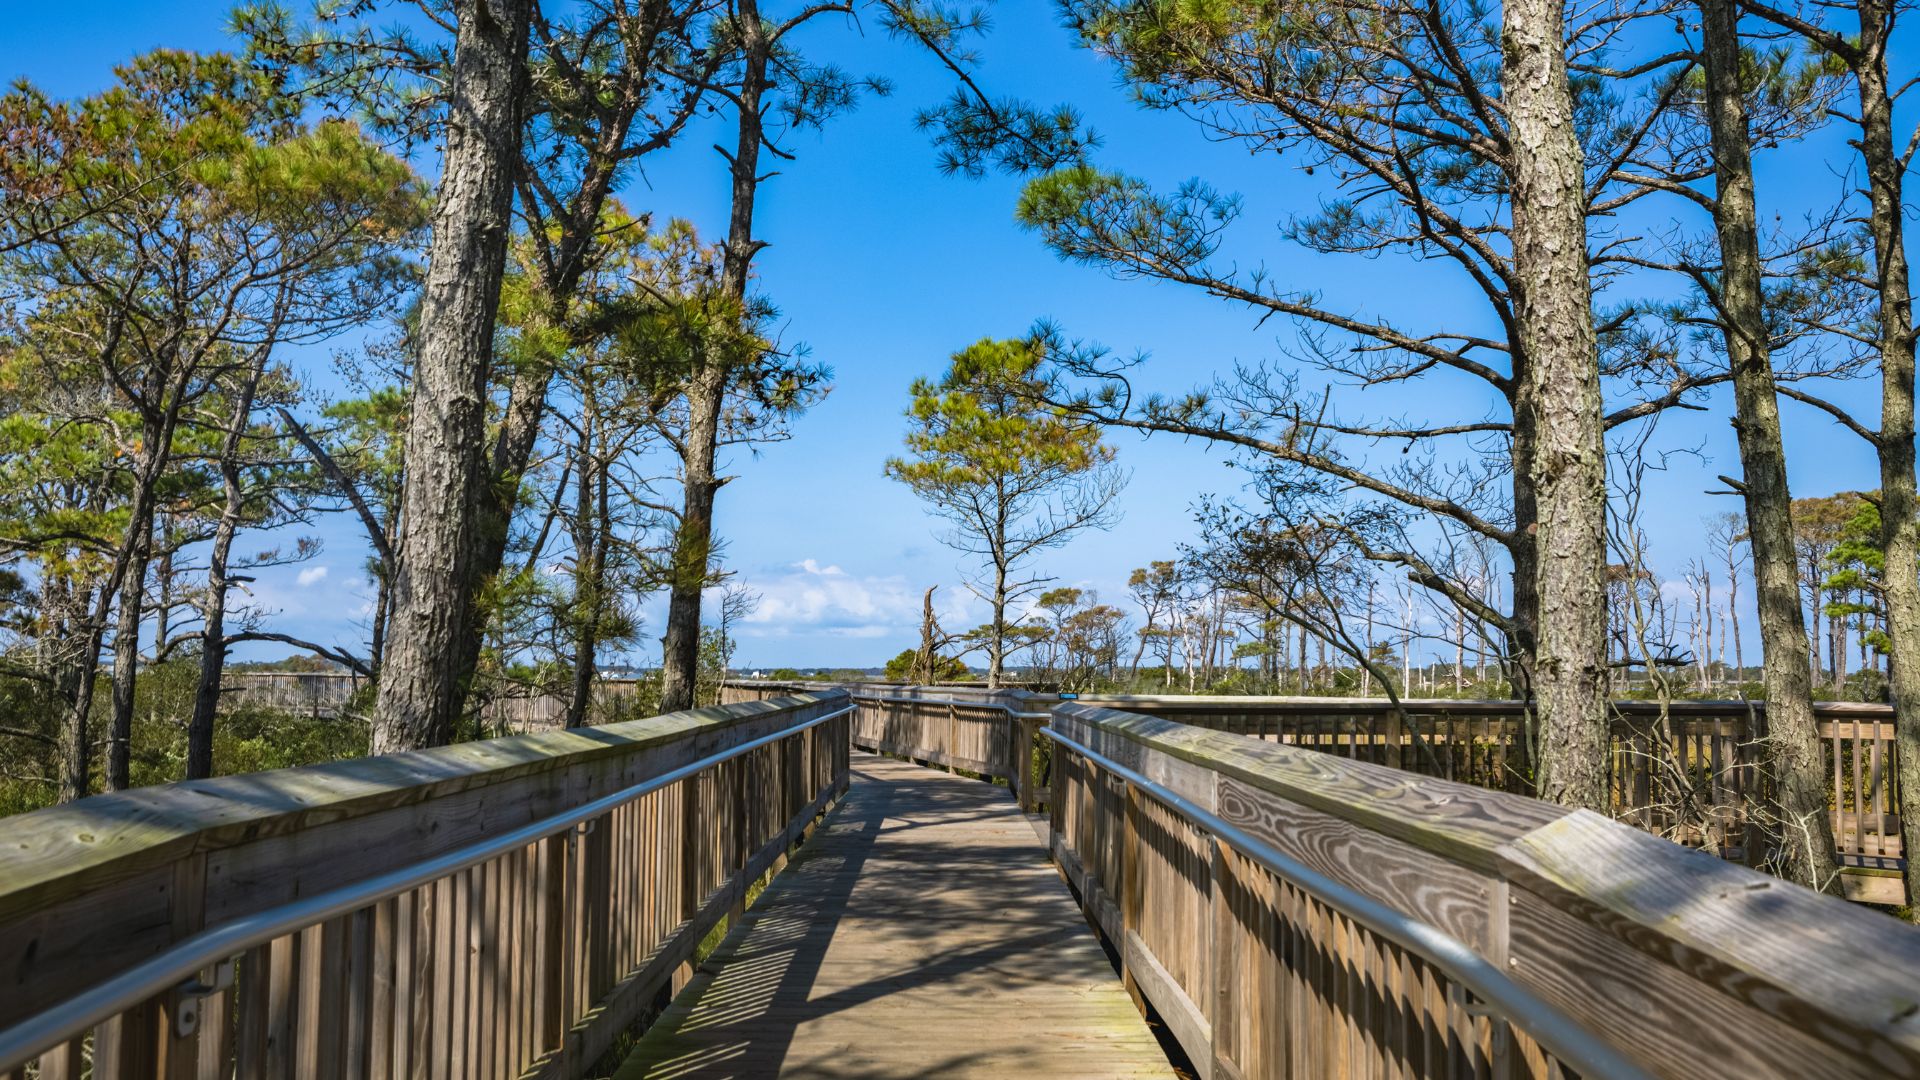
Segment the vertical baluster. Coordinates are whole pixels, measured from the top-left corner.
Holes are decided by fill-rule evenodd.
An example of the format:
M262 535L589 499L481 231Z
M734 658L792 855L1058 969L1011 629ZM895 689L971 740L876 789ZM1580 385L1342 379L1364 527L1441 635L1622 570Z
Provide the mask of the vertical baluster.
M372 910L366 1061L366 1076L371 1080L396 1080L393 1064L393 1048L396 1026L394 1022L398 1002L404 1000L400 993L399 909L407 900L407 893L378 902Z
M1843 762L1841 723L1837 717L1827 725L1829 733L1829 751L1832 762L1832 831L1836 837L1842 835L1844 810Z
M392 1073L394 1080L425 1080L427 1052L433 1044L431 973L435 969L432 954L432 902L436 887L429 885L414 890L402 897L396 922L396 937L401 949L396 960L396 1030L393 1044L394 1066Z
M1886 810L1889 801L1887 787L1883 780L1883 752L1882 723L1875 721L1871 741L1871 760L1869 810L1873 814L1874 854L1883 858L1888 854L1886 840Z
M516 850L508 864L511 884L511 944L508 963L511 974L510 995L503 1023L506 1031L506 1057L509 1075L518 1076L530 1065L533 1056L529 1051L527 1042L528 1020L537 974L533 961L529 928L528 906L531 894L530 860L534 848L523 847Z
M1867 825L1867 792L1863 779L1866 755L1859 722L1857 718L1849 723L1848 749L1851 757L1853 789L1852 796L1854 827L1850 836L1839 837L1841 854L1846 855L1864 854L1866 850L1865 838ZM1836 791L1836 803L1839 795Z
M484 998L482 953L485 942L485 891L482 867L475 866L458 875L464 889L463 933L464 977L462 984L460 1044L463 1048L463 1076L482 1077L485 1069L479 1027Z
M431 990L432 998L432 1052L425 1062L435 1080L450 1080L460 1074L451 1072L457 1030L456 977L461 965L457 962L460 945L455 883L456 874L435 882L433 902Z
M338 1074L350 1080L365 1080L368 1074L368 1052L375 977L373 951L373 908L362 908L346 916L341 961L342 981L340 1035L342 1059Z
M290 1080L295 1074L295 1031L297 1002L299 945L298 936L290 934L270 942L267 969L268 984L266 1006L264 1055L265 1059L264 1075L270 1080Z
M477 879L476 888L478 981L472 1018L473 1075L491 1078L499 1075L494 1045L497 1030L500 965L500 942L498 934L498 860L491 860L473 869Z
M37 1060L38 1080L81 1080L84 1066L84 1038L75 1038L41 1054Z

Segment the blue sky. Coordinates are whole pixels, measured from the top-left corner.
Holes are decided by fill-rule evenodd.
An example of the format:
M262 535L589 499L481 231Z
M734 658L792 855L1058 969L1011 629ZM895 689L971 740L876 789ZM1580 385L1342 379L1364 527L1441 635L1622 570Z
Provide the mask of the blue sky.
M943 619L953 629L979 623L985 608L960 589L955 556L936 541L939 526L904 489L881 476L881 462L898 448L908 383L940 369L949 353L981 337L1018 335L1041 317L1121 351L1151 353L1144 380L1154 388L1179 391L1239 362L1279 358L1284 329L1190 291L1063 264L1012 221L1017 184L1000 178L977 182L941 176L913 113L948 93L942 72L868 22L864 33L827 21L809 31L806 44L857 74L884 73L897 84L892 97L866 100L855 113L788 141L798 156L764 187L759 219L761 288L782 308L787 340L806 342L836 373L833 395L796 425L793 440L734 458L718 517L731 567L763 600L737 657L744 666L879 663L914 641L922 589L939 583ZM1134 108L1102 60L1075 47L1045 2L1002 3L982 47L982 81L995 92L1073 103L1105 137L1099 160L1167 187L1196 174L1244 196L1245 212L1228 250L1244 266L1264 260L1281 282L1321 291L1329 306L1411 321L1472 304L1457 276L1405 261L1317 258L1287 247L1271 226L1290 213L1312 211L1324 187L1284 160L1207 141L1189 120ZM0 43L0 71L68 96L104 87L114 63L150 47L225 48L223 6L210 2L73 3L11 6L8 35ZM1042 565L1064 583L1090 586L1118 602L1130 568L1171 555L1191 533L1190 505L1203 494L1232 491L1238 480L1218 452L1170 438L1115 440L1132 478L1117 529L1081 538ZM1703 516L1738 508L1733 499L1703 494L1739 468L1722 396L1708 413L1680 413L1663 426L1663 445L1699 447L1701 456L1674 459L1648 503L1656 567L1672 577L1699 550ZM319 527L326 549L312 564L263 575L253 598L293 633L357 645L366 588L353 531L345 520ZM621 194L630 209L689 219L711 236L724 224L726 183L710 133L694 130ZM1865 446L1804 408L1786 407L1796 495L1876 485ZM1827 139L1761 161L1761 199L1792 219L1839 188L1819 160ZM1348 407L1351 413L1478 416L1486 406L1473 385L1441 380L1412 395L1373 394ZM332 386L323 348L302 358L318 394ZM656 656L657 617L634 660ZM1658 215L1687 212L1671 201L1649 212Z

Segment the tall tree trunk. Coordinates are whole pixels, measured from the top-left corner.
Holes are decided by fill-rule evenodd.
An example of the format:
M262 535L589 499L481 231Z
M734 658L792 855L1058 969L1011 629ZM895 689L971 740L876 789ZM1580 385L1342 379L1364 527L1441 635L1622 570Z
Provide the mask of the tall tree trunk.
M663 676L660 708L663 713L694 708L697 683L702 595L712 576L712 515L719 483L715 474L718 428L728 372L715 365L699 371L688 387L689 420L683 462L683 508L673 548L667 619L663 639Z
M1734 658L1735 680L1744 683L1744 660L1738 608L1738 565L1729 564L1729 595L1727 613L1727 625L1731 635ZM1788 556L1788 565L1791 569L1791 553L1789 549Z
M550 260L541 260L539 286L545 321L556 328L566 324L580 281L589 268L594 246L602 239L603 213L608 197L623 175L621 164L631 162L629 137L652 66L630 67L610 90L614 106L604 111L595 147L583 164L577 186L559 223L559 237ZM492 452L492 482L479 503L480 522L471 573L476 589L503 568L517 495L536 448L554 371L548 363L529 363L518 366L509 385L506 404ZM638 65L684 9L668 3L641 4L637 18L626 21L622 34L628 65ZM482 627L468 627L460 659L461 678L471 680L482 648Z
M598 425L595 412L590 408L585 415L576 509L575 554L581 584L576 586L579 624L576 637L572 691L566 723L570 729L587 725L592 691L597 672L598 636L606 608L606 570L610 543L609 484L605 460L595 456L593 443Z
M1903 161L1894 141L1886 55L1889 42L1879 29L1892 21L1882 0L1862 0L1859 7L1861 26L1874 28L1865 61L1856 70L1861 100L1862 153L1865 160L1871 207L1870 230L1874 243L1880 299L1881 422L1878 440L1885 601L1891 646L1889 677L1896 714L1896 760L1905 851L1920 852L1920 518L1920 499L1916 496L1915 345L1909 266L1904 245ZM1904 875L1910 904L1920 905L1920 858L1908 858Z
M1365 660L1362 664L1362 695L1371 697L1371 684L1374 661L1375 611L1375 584L1373 579L1369 576L1365 625Z
M171 514L161 513L157 515L160 541L156 555L154 576L156 592L156 604L154 610L154 652L157 657L165 647L171 630L171 609L175 600L173 559L175 554L174 521Z
M159 407L150 412L142 430L143 453L139 454L128 513L128 523L120 537L113 562L84 611L75 632L81 643L76 651L64 727L64 770L58 799L63 803L88 795L92 754L90 723L101 652L112 602L121 594L137 560L142 580L145 573L146 548L150 543L156 484L170 460L169 450L177 424L186 375L181 373Z
M1512 697L1531 699L1540 614L1538 583L1540 548L1537 535L1539 509L1534 477L1539 441L1536 411L1532 401L1531 366L1523 348L1518 348L1514 358L1516 391L1510 401L1514 429L1512 439L1514 528L1506 547L1511 565L1512 600L1512 629L1504 635L1502 661L1509 678ZM1528 743L1539 741L1537 732Z
M1525 354L1539 440L1532 472L1538 503L1538 622L1534 690L1543 730L1539 795L1552 802L1608 812L1608 719L1605 698L1605 457L1602 404L1586 251L1584 171L1566 65L1562 4L1557 0L1511 0L1502 7L1504 56L1503 95L1509 119L1513 254L1519 351Z
M56 673L55 698L64 705L61 752L63 769L59 793L60 801L65 802L87 795L92 759L92 745L88 728L89 710L81 708L82 687L92 679L93 667L85 650L89 617L94 605L96 584L88 583L77 588L67 587L60 590L67 594L57 619L50 623L55 629L52 660Z
M186 779L210 778L213 768L213 745L227 649L225 626L228 590L231 586L229 571L232 544L237 528L238 505L234 492L230 491L228 506L218 526L210 548L207 577L208 594L203 603L203 643L200 666L187 738L188 747Z
M239 388L224 437L219 462L223 488L223 505L208 554L207 594L203 603L203 644L200 667L188 729L186 777L194 780L212 776L214 731L221 694L227 650L225 628L232 547L239 528L245 496L240 460L241 448L264 367L254 367Z
M1843 615L1835 613L1828 616L1829 649L1832 659L1832 668L1830 690L1836 699L1844 699L1846 691L1846 681L1848 670L1848 661L1845 637L1845 624Z
M382 567L376 573L376 589L369 633L369 666L377 677L380 671L385 649L386 630L390 604L389 575L386 568Z
M404 532L393 579L388 651L383 666L372 744L373 754L444 744L451 739L470 684L461 661L476 585L471 573L478 511L485 481L487 386L500 287L509 235L514 173L517 167L531 0L456 0L458 24L442 174L422 295L419 338L405 456Z
M1454 688L1457 695L1464 692L1465 679L1464 670L1466 626L1465 610L1455 607L1455 645Z
M1716 171L1715 221L1721 252L1720 308L1735 397L1735 425L1743 473L1743 494L1760 622L1767 731L1766 751L1775 801L1786 828L1778 850L1783 876L1809 887L1837 893L1840 889L1827 798L1825 762L1811 700L1812 674L1804 647L1805 633L1791 519L1791 499L1765 312L1747 112L1740 84L1740 45L1736 0L1701 0L1707 115ZM1737 612L1732 613L1736 663L1740 664ZM1731 557L1729 581L1738 586Z
M1702 673L1704 686L1709 692L1713 688L1715 677L1713 652L1716 609L1714 605L1710 573L1703 561L1702 566L1702 593L1703 639L1704 647L1702 652L1703 664Z
M692 708L696 688L702 592L707 579L712 545L712 509L719 483L714 478L721 407L731 376L722 357L707 357L688 389L690 420L683 463L685 481L684 508L679 530L663 648L662 712ZM758 166L763 139L762 98L769 87L768 68L773 46L754 0L739 0L738 19L742 53L742 80L735 103L738 114L736 143L730 158L731 195L728 236L723 249L721 291L744 311L753 258L762 245L752 236L760 172ZM698 575L687 573L698 558ZM687 547L689 556L683 560L678 548Z
M1800 552L1803 587L1802 603L1806 635L1803 646L1808 652L1810 673L1817 681L1823 673L1820 649L1820 584L1818 555L1809 549Z
M139 656L140 629L144 618L146 580L152 547L152 522L150 518L140 531L120 592L114 646L114 666L112 675L110 733L105 781L107 791L124 791L130 786L130 752Z
M989 643L989 662L985 681L988 689L997 689L1004 678L1007 628L1006 613L1009 604L1008 589L1008 570L1003 558L996 557L994 564L994 581L991 602L991 633ZM995 545L997 550L1004 551L1004 527Z

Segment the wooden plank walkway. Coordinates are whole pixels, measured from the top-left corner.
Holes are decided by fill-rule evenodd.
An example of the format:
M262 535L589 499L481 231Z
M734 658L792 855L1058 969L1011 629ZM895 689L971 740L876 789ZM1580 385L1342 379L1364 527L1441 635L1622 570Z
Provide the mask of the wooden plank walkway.
M617 1080L743 1077L857 1078L1030 1076L1104 1078L1172 1075L1168 1060L1132 1003L1029 823L1004 789L856 751L849 795L707 962L615 1076Z

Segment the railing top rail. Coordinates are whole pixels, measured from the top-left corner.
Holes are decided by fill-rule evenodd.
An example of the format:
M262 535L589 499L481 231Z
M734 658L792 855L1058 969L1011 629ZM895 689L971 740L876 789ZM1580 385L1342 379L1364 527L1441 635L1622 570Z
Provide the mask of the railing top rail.
M1390 708L1389 699L1378 697L1233 696L1223 695L1140 695L1087 693L1068 700L1075 702L1125 710L1129 706L1175 708L1185 711L1211 711L1241 713L1259 710L1376 713ZM1527 702L1514 699L1402 698L1401 705L1409 712L1473 715L1514 715L1527 709ZM1751 699L1678 699L1666 705L1674 716L1720 716L1765 710L1765 702ZM1816 714L1827 716L1852 716L1891 719L1894 708L1885 703L1825 701L1813 703ZM1655 715L1661 710L1661 702L1641 699L1618 699L1610 704L1617 711L1631 715Z
M1304 806L1497 877L1599 932L1622 957L1635 952L1844 1052L1920 1071L1920 933L1888 916L1677 845L1597 814L1322 753L1087 705L1067 704L1056 709L1054 726L1117 761L1150 750L1190 763L1257 794ZM1583 961L1594 971L1608 970L1605 956Z
M604 758L632 755L709 731L720 732L797 706L846 700L845 690L710 707L604 726L536 733L296 768L166 784L101 795L12 817L7 821L7 841L0 849L0 926L100 886L171 864L184 857L422 802Z
M991 695L1024 695L1035 705L1052 706L1057 700L1113 708L1177 709L1184 712L1247 713L1251 712L1380 713L1392 705L1386 697L1334 697L1278 695L1125 694L1086 692L1062 698L1054 693L1007 686L995 691L972 685L868 683L848 684L802 681L733 679L727 686L767 690L786 689L798 692L843 687L858 696L890 700L938 700L971 701ZM1400 704L1410 713L1509 716L1524 712L1529 703L1516 699L1402 697ZM1672 715L1683 717L1722 717L1766 710L1765 701L1750 699L1677 699L1664 705ZM1892 720L1893 706L1878 702L1814 701L1815 714L1824 718ZM1615 699L1610 706L1624 716L1656 716L1664 706L1658 701L1645 699Z
M0 1068L20 1063L191 978L212 965L290 933L377 903L571 829L635 800L715 766L852 712L855 706L848 704L708 755L570 809L473 844L314 895L238 918L193 936L63 1002L0 1031Z

